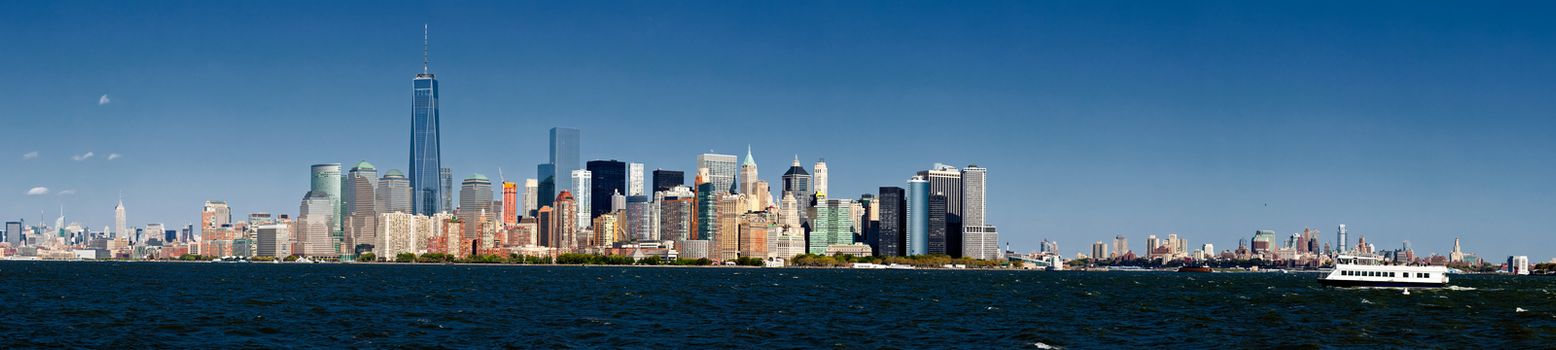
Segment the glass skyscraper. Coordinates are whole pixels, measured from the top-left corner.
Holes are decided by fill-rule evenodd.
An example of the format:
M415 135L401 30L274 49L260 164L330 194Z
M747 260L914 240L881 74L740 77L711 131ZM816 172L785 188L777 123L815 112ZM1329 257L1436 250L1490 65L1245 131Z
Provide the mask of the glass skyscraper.
M929 237L929 182L922 177L915 176L909 182L907 207L907 234L905 238L907 256L929 254L929 247L928 243Z
M627 164L616 160L594 160L586 163L586 169L591 173L590 200L593 204L589 214L591 218L611 212L612 196L616 194L626 194Z
M553 199L562 191L576 188L572 181L572 172L581 169L580 145L581 139L581 130L573 128L555 127L549 130L550 149L549 160L553 173L551 176L553 180L552 186L553 192L549 194Z
M413 191L414 214L431 215L447 209L441 207L443 197L442 188L440 145L438 94L438 82L428 69L424 59L424 72L416 75L413 81L413 96L412 127L409 172L409 178Z

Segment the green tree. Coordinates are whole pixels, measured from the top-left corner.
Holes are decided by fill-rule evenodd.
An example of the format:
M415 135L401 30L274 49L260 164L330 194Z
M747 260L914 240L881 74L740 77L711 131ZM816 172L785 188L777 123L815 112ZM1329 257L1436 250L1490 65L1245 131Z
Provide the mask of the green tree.
M377 256L369 251L368 253L364 253L360 255L356 258L356 261L361 262L377 262Z
M416 261L416 256L414 253L410 253L400 253L396 255L395 260L396 262L405 263L412 263Z

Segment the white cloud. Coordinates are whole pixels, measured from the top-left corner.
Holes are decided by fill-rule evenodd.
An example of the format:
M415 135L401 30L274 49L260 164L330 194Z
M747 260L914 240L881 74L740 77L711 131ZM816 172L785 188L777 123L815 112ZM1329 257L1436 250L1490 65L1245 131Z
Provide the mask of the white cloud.
M99 106L100 105L105 105L110 103L111 101L108 95L106 94L102 94L104 95L101 95L98 101Z
M68 189L60 191L56 194L61 196L68 195L73 195L77 193L78 192L74 189Z
M122 157L120 154L116 153L112 153L107 156L107 160L114 160L119 158Z
M87 160L88 159L92 158L95 154L96 153L88 151L84 154L71 156L72 160L79 161Z
M22 156L24 160L30 160L39 158L39 152L35 151L30 152L26 153Z
M27 191L26 195L32 196L41 195L45 195L49 193L49 189L46 187L34 187Z

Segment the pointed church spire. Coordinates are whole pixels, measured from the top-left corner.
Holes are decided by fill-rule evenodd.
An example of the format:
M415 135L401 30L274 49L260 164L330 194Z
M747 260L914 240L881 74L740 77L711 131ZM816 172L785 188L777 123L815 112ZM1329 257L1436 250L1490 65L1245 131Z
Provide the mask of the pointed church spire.
M755 166L756 166L756 164L752 155L751 147L748 143L748 151L745 158L744 165Z

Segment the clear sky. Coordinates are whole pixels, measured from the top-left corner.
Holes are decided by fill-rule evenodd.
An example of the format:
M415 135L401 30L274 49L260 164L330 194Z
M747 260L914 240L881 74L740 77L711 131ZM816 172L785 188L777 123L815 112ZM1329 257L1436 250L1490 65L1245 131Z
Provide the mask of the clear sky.
M1517 253L1541 261L1556 255L1556 25L1553 2L1007 1L634 1L620 2L8 1L0 4L1 105L0 218L52 221L63 204L68 218L98 228L112 224L112 206L122 192L131 225L194 223L203 200L229 200L238 218L255 211L296 214L313 163L371 161L381 169L406 169L413 75L421 70L421 24L430 23L432 71L441 79L443 158L459 179L475 172L522 182L546 159L546 129L564 125L583 129L583 157L644 162L648 167L693 171L696 154L710 150L740 155L750 143L765 179L775 182L796 154L807 165L826 158L834 196L856 197L884 185L903 186L912 173L936 162L989 167L989 219L1019 251L1034 249L1043 238L1057 240L1066 255L1088 250L1091 242L1125 234L1139 251L1146 234L1180 233L1196 248L1206 241L1226 250L1261 228L1287 235L1312 226L1330 243L1339 224L1389 250L1410 239L1420 254L1447 253L1454 237L1464 237L1466 250L1496 261Z

